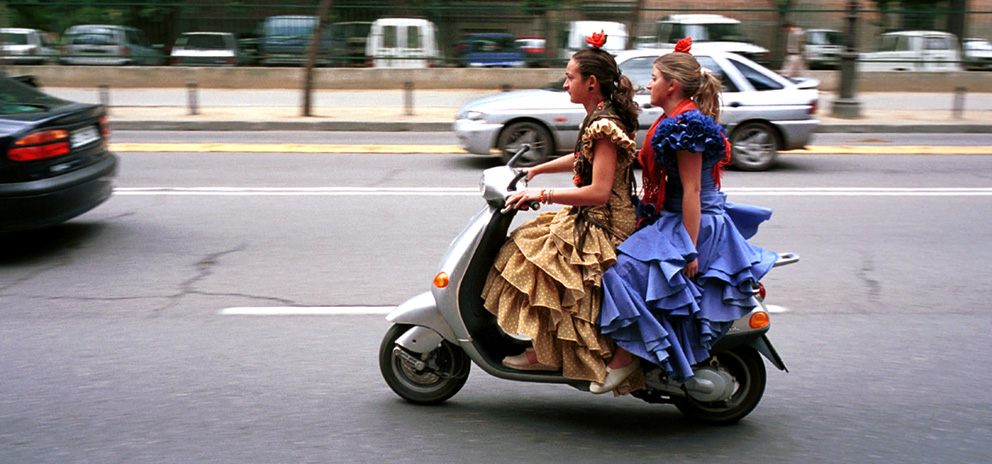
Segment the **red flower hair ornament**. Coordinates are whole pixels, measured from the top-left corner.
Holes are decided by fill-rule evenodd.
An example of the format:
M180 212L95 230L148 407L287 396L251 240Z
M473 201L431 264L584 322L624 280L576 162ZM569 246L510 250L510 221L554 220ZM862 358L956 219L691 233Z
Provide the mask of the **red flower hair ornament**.
M598 33L594 32L589 36L585 39L587 43L593 47L598 48L602 48L606 42L607 36L603 30Z
M689 53L691 49L692 41L692 37L685 37L677 42L674 51L675 52Z

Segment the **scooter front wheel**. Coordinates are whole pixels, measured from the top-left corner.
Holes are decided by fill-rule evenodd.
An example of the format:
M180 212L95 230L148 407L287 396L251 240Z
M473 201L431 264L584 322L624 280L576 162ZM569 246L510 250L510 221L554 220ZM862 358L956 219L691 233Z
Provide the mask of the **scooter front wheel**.
M721 369L726 369L735 380L737 385L731 397L723 401L706 402L694 400L691 396L680 398L673 398L673 402L680 411L691 419L701 422L716 425L723 425L735 423L747 415L757 406L764 392L766 381L766 370L760 355L752 348L748 346L739 346L729 351L721 352L713 356Z
M409 402L428 405L441 403L455 395L466 383L471 363L469 358L462 349L444 340L432 351L422 354L409 351L395 343L403 334L414 326L402 324L394 324L387 332L381 344L379 352L379 363L381 372L386 382L393 391Z

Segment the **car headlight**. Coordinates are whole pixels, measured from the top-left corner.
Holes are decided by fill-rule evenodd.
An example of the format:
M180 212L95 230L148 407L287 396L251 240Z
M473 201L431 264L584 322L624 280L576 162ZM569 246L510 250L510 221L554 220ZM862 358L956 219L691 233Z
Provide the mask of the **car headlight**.
M467 111L461 115L460 119L466 119L474 121L482 121L486 119L486 114L482 112L478 111Z

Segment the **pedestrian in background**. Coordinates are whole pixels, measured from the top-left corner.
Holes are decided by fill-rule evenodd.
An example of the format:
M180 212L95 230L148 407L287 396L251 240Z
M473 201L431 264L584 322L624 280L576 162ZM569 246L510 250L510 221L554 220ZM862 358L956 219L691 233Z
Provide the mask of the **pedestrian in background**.
M803 58L804 30L790 22L786 22L784 26L784 30L786 34L786 54L784 63L780 73L787 77L801 77L805 72L806 67Z

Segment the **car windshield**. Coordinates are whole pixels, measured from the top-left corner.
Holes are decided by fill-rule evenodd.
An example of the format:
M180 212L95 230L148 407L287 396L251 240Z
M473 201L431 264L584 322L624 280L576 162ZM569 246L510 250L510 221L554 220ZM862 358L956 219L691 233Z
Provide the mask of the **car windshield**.
M27 34L19 33L9 33L5 32L5 33L0 34L0 42L5 45L26 45L29 43Z
M223 36L210 34L197 34L195 35L189 35L182 38L182 43L180 44L183 48L199 50L221 50L228 49Z
M704 24L687 26L686 29L692 37L694 41L703 42L712 41L717 42L721 41L740 42L748 42L749 40L744 36L740 30L739 24L733 23L727 23L725 24Z
M815 31L809 35L807 42L810 45L829 45L840 46L844 45L844 37L840 32L832 31Z
M83 33L70 38L68 42L77 45L114 45L114 40L113 35L109 31L104 33Z
M0 76L0 114L7 115L37 111L55 107L68 103L59 99L40 92L34 88L10 78L4 76Z
M965 42L965 49L977 51L979 50L986 51L992 51L992 44L986 41L969 41Z
M517 50L516 41L512 36L493 36L491 37L481 37L473 38L471 45L471 51L478 53L511 52Z

